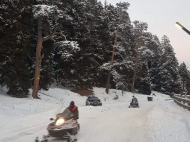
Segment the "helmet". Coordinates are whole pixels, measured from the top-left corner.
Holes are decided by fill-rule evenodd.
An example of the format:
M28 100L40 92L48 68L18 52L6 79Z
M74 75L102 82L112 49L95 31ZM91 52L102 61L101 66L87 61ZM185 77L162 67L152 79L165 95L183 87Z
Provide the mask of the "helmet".
M72 101L71 100L70 105L71 110L73 108L75 104L74 101Z
M70 105L75 105L74 101L72 101L71 100Z

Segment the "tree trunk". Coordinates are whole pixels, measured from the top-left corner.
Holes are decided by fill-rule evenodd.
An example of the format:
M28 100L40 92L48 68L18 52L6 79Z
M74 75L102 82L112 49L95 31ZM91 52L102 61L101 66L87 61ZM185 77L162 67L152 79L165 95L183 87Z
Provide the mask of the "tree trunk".
M110 83L111 72L109 70L109 72L106 85L106 92L108 95L109 91L109 87Z
M39 99L38 94L39 85L40 75L41 58L41 51L43 39L42 38L42 17L40 17L42 16L38 17L38 37L36 49L36 55L35 68L35 72L34 81L33 88L32 97L38 99Z
M137 66L139 53L138 54L139 51L138 50L140 46L140 42L138 39L138 43L137 47L136 52L135 65L134 72L132 80L132 85L131 90L132 94L134 91L134 87L136 75Z
M113 49L112 53L111 62L111 66L112 66L114 62L115 48L116 44L117 46L117 37L118 33L119 25L121 21L121 13L119 13L119 19L118 26L116 31L116 35L115 36ZM109 91L109 87L111 74L111 71L109 71L109 72L106 85L106 92L108 95ZM121 12L121 11L120 10L120 12Z
M117 29L116 34L114 42L113 50L111 60L111 67L113 65L114 61L115 47L117 43L117 40L118 28ZM111 74L111 71L109 71L109 72L106 85L106 92L108 95L109 91L109 87Z

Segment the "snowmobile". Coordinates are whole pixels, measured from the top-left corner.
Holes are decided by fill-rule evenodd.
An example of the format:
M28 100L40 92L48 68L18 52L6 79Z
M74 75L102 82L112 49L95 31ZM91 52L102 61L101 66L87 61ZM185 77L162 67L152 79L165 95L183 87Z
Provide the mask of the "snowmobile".
M139 104L137 99L132 101L131 102L129 108L134 108L138 107L139 109Z
M56 119L50 118L50 120L54 120L54 122L52 122L48 125L47 130L49 134L43 136L43 140L42 141L38 141L38 138L36 138L35 142L49 142L49 139L53 137L54 138L58 138L64 140L62 141L66 140L68 142L75 142L78 140L74 138L75 136L78 132L80 128L80 126L77 121L78 120L74 120L73 117L74 116L72 112L67 108L63 111L63 112L56 115Z

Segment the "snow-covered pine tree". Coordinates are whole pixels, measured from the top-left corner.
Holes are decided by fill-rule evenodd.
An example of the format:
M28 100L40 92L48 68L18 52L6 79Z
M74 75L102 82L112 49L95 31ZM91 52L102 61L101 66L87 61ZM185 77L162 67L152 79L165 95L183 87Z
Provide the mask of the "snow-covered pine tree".
M83 59L81 53L78 51L80 51L81 47L85 45L85 43L90 36L89 36L87 28L88 24L87 25L88 19L87 21L85 10L87 1L80 0L78 1L63 1L59 3L55 3L67 16L62 22L61 24L64 30L64 34L65 34L68 40L73 40L78 42L80 47L80 48L73 48L73 49L67 44L65 44L66 48L66 50L58 44L54 44L55 50L54 62L56 63L54 68L56 81L57 83L67 87L73 87L80 86L80 85L82 81L83 77L81 77L81 72L82 74L84 70L84 66L81 66L81 59ZM56 39L56 41L59 40L60 39ZM87 62L88 60L84 61ZM68 56L63 56L66 55Z
M189 78L186 82L186 87L188 96L190 93L190 71L188 69L188 78Z
M27 95L29 91L27 90L31 87L30 80L30 69L29 65L28 58L30 54L30 45L31 33L30 35L32 20L32 4L30 1L24 0L4 0L0 2L0 38L0 55L1 53L0 62L0 81L1 85L5 85L8 89L8 94L18 96L23 96Z
M175 56L175 54L173 48L170 44L169 38L165 35L162 37L161 44L161 48L162 52L158 65L159 70L158 77L159 80L158 91L165 93L169 95L175 94L175 93L179 94L181 91L182 87L180 78L178 68L178 62Z
M103 48L102 49L103 59L100 65L98 72L98 79L100 83L100 87L105 87L109 78L109 76L108 78L109 73L112 69L110 62L112 55L114 43L114 39L116 35L116 30L118 26L119 18L119 13L118 9L110 4L108 5L106 5L104 9L105 25L106 26L104 32L105 30L105 32L101 34L101 39L104 41L102 45ZM113 88L115 88L113 84L112 78L111 76L110 86Z
M182 91L186 93L186 94L190 94L190 83L189 85L190 81L190 74L185 63L184 62L180 64L179 69L179 73L181 77L182 85Z
M103 7L101 3L96 1L88 1L80 0L78 1L74 1L67 3L63 3L66 7L65 12L70 16L72 20L63 23L63 26L66 30L65 34L68 38L76 41L79 43L80 51L75 52L71 53L75 56L70 56L66 61L63 57L62 60L56 52L56 60L58 60L62 63L56 66L57 81L65 86L71 85L69 86L80 88L89 88L96 85L100 83L98 75L98 68L102 63L104 59L104 51L103 53L105 43L109 43L106 36L106 22L107 22L103 15L105 15Z
M135 46L134 37L132 33L132 27L129 15L127 12L129 5L129 3L118 3L117 6L117 10L121 12L120 15L121 20L119 24L118 31L118 39L115 54L115 62L113 65L113 75L112 73L113 79L113 84L116 86L113 88L128 90L126 91L130 91L131 85L131 80L133 72L133 67L132 69L133 63L132 61L134 56L135 50Z
M148 62L149 58L153 56L154 53L150 50L149 50L147 46L148 44L151 40L152 34L151 34L147 32L146 31L148 27L148 24L144 22L141 22L136 20L136 21L133 22L134 26L133 29L133 33L135 37L136 49L136 54L137 54L134 61L134 70L133 81L135 90L140 93L147 94L149 95L151 93L150 86L150 81L148 69ZM136 75L135 73L136 71ZM133 92L133 89L132 90Z
M70 41L71 42L65 41L66 39L65 35L63 33L61 24L67 17L67 15L63 13L65 12L61 10L60 10L58 6L55 5L54 6L52 2L49 6L50 0L41 1L39 0L37 4L33 6L33 9L34 17L38 19L38 37L36 49L36 55L35 70L35 74L34 81L33 90L32 94L33 98L39 98L37 94L39 88L40 72L41 65L42 59L44 56L44 54L41 54L42 48L42 44L46 41L53 38L56 35L61 35L62 39L55 42L60 46L64 46L65 44L65 42L71 46L69 47L73 47L73 43L74 42ZM44 67L46 73L50 73L51 76L51 70L52 68L50 66L50 72ZM60 1L56 1L56 3L61 4ZM46 85L50 85L51 82L50 82ZM44 87L47 89L48 87L49 86ZM46 61L49 62L48 58ZM44 75L48 75L50 74L46 74Z
M106 82L107 79L108 73L110 70L111 72L111 76L110 87L112 88L123 89L129 91L130 91L131 84L131 80L133 71L132 69L133 63L131 58L133 57L135 52L134 45L134 39L132 33L132 28L129 16L127 12L128 6L129 8L129 3L118 3L116 8L111 5L109 5L105 6L108 24L108 32L107 36L110 40L109 44L106 45L104 49L104 56L106 60L103 63L100 68L100 75L102 76L102 80L104 77L104 81L103 88ZM112 55L113 47L113 46L115 46L114 62L112 66L110 66L110 59ZM116 38L117 42L117 43L114 44Z
M160 42L157 36L155 35L150 35L148 39L146 39L145 45L149 51L150 54L145 54L149 56L145 56L148 64L149 74L149 75L151 82L151 90L157 90L159 83L159 77L158 72L159 74L159 69L158 65L160 57L161 51L161 47L160 49L161 45Z

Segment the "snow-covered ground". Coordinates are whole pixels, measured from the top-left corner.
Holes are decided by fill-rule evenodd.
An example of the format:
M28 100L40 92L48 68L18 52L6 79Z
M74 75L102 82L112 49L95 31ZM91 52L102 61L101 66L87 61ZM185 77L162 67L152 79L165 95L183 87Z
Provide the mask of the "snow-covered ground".
M120 90L110 90L109 96L105 92L105 88L94 88L94 94L101 99L103 106L94 107L92 106L85 106L86 96L81 96L68 90L59 88L52 88L48 91L40 91L39 93L42 100L38 100L30 98L21 98L23 99L9 97L2 90L0 93L0 142L34 142L35 137L47 134L47 126L50 122L49 118L54 117L59 108L68 106L70 101L74 100L79 109L79 122L81 128L77 136L78 142L190 142L190 112L180 107L176 104L173 101L169 96L155 92L155 94L153 102L147 102L147 95L134 94L139 99L140 108L128 108L131 99L133 94L128 92L126 92L122 95ZM119 96L119 100L113 100L116 94Z

